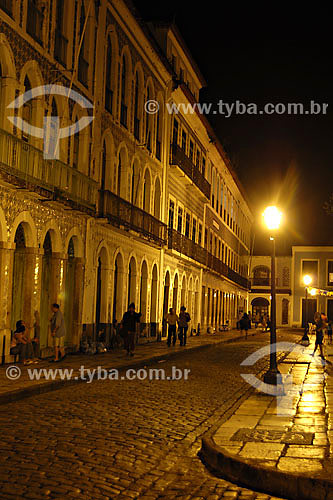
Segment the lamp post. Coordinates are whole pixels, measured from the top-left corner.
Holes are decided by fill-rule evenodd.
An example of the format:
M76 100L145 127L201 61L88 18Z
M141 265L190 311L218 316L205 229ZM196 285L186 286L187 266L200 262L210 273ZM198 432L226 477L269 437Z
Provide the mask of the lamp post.
M270 363L269 370L264 375L264 382L273 385L277 385L282 378L277 366L277 360L275 344L276 344L276 290L275 267L275 234L279 227L281 222L282 214L276 206L270 206L265 209L263 215L265 224L270 233L270 240L272 241L271 264L271 316L270 339Z
M309 341L308 332L308 287L312 282L312 278L310 275L307 275L303 276L303 282L305 286L305 325L303 337L302 336L302 341Z

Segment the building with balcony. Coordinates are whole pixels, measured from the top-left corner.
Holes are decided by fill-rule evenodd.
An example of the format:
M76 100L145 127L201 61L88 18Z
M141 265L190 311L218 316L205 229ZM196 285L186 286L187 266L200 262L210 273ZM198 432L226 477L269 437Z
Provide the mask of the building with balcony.
M249 311L251 312L253 319L258 315L261 317L265 315L270 316L271 294L271 256L253 256L251 259L250 273L251 279L251 292L249 298ZM276 256L276 320L277 326L292 326L292 260L290 256Z
M76 351L82 335L96 336L97 332L120 320L130 301L134 301L142 316L142 336L156 338L168 307L186 305L192 317L192 327L217 326L227 320L234 321L239 310L246 307L248 295L248 272L252 217L245 195L220 144L206 119L201 115L170 112L166 104L195 103L205 82L175 25L145 24L130 3L123 0L103 0L99 2L61 0L45 3L34 0L0 0L0 301L0 341L8 357L11 332L19 318L39 332L42 355L48 355L52 345L48 325L51 303L59 302L67 325L66 346ZM86 109L67 94L35 93L34 89L45 85L54 85L73 90L90 102L93 109ZM75 132L66 137L54 133L53 142L48 139L46 123L54 125L58 131L68 127ZM146 113L145 102L151 100L158 102L157 113ZM29 98L14 108L7 105L26 92ZM93 117L87 126L78 131L77 122ZM35 128L20 127L20 119Z

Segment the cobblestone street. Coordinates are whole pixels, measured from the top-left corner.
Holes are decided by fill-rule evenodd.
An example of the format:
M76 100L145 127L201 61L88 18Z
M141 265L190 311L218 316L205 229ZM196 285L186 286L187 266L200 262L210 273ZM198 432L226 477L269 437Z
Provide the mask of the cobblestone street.
M188 381L99 381L63 389L0 407L2 460L0 467L1 499L77 498L82 499L176 499L216 500L224 498L267 500L271 497L244 489L211 475L197 457L202 435L214 425L223 420L223 414L250 388L240 376L240 362L252 352L268 342L268 334L259 333L255 337L194 352L187 352L180 358L155 365L170 372L173 365L191 370ZM279 340L297 341L300 336L286 332L279 334ZM249 370L258 372L264 368L268 360L263 360Z

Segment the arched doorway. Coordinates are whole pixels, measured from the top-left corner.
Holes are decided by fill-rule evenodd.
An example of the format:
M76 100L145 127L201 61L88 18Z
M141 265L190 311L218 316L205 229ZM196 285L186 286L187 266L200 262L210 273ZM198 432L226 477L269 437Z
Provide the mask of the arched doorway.
M261 317L265 315L269 316L269 307L270 305L268 300L262 297L258 297L258 298L253 299L251 303L252 307L252 317L254 318L258 315Z
M12 298L11 329L15 331L16 322L21 319L25 320L29 324L31 320L31 295L28 288L33 282L33 275L34 269L29 264L29 250L26 244L26 232L24 227L24 223L20 223L17 228L14 240L15 246L13 268Z
M140 305L141 319L141 323L143 328L146 326L147 322L147 301L148 279L148 269L146 261L143 261L141 268L140 289Z
M105 247L100 250L97 262L97 271L96 294L95 317L96 339L98 336L100 331L103 330L108 322L107 299L108 279L108 275L107 271L108 267L108 256Z
M49 320L52 303L57 302L57 294L54 286L55 284L54 268L52 258L52 243L50 231L48 231L45 236L43 244L42 272L41 287L40 325L40 347L41 349L52 346L51 338L49 334Z
M173 289L172 306L175 312L177 313L178 299L178 274L176 274L174 278Z
M129 264L128 277L128 292L127 303L128 301L127 307L132 301L136 305L136 283L137 275L136 262L134 257L131 257Z
M114 272L113 303L113 321L117 320L119 322L121 321L123 313L123 281L124 267L122 255L118 252L115 262Z
M153 267L152 273L151 294L151 299L150 322L150 332L151 336L156 337L157 333L158 310L158 273L157 266L156 263Z
M169 301L170 285L170 274L168 270L165 275L164 283L163 304L163 308L162 329L162 335L164 338L167 334L167 324L165 320L166 316L168 312Z

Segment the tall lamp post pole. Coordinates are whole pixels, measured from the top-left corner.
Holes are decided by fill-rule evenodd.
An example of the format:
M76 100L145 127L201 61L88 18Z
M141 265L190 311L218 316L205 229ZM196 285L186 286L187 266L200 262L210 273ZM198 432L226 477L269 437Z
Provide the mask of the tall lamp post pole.
M270 240L272 241L271 264L271 316L270 339L270 363L269 370L264 375L264 382L273 385L280 383L281 375L278 369L277 365L276 346L275 348L276 340L276 290L275 263L276 257L275 238L272 234L274 235L276 230L279 228L281 221L282 213L275 207L271 206L267 207L263 215L267 227L271 232Z
M310 275L307 275L303 276L303 282L305 286L305 324L304 333L302 339L302 341L309 341L308 330L308 287L312 282L312 278Z

